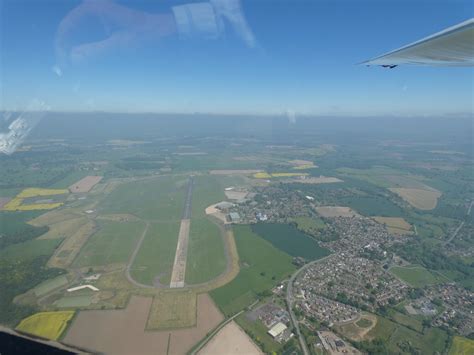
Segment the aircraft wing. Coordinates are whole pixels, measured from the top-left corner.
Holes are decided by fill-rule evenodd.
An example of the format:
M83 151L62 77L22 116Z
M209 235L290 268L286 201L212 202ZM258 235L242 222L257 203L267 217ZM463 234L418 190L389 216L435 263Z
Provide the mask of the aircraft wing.
M468 20L410 44L377 57L363 62L360 64L373 65L377 65L392 68L402 64L424 65L435 66L474 66L474 17Z

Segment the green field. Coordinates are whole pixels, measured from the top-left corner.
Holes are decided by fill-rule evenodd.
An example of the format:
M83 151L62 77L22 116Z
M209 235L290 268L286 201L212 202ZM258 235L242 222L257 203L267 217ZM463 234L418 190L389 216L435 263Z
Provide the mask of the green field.
M89 238L86 244L82 249L74 264L78 267L104 265L116 263L123 263L127 262L134 247L144 228L144 222L128 222L124 223L120 222L105 221L101 221L99 229L96 233Z
M404 211L397 205L392 202L388 199L384 197L378 196L355 196L351 197L343 198L341 200L342 205L347 206L355 210L359 213L366 216L376 216L395 217L399 217L404 215Z
M59 308L68 308L85 307L89 306L92 302L92 295L81 295L77 296L69 296L63 297L55 302L54 305L58 307Z
M363 328L367 328L371 326L372 324L372 323L369 319L363 318L359 320L356 323L357 326Z
M226 258L223 241L219 227L214 224L205 218L193 218L191 223L188 248L186 271L186 283L191 284L206 282L220 275L226 268Z
M423 331L423 327L422 322L418 319L412 316L411 316L398 312L395 311L390 313L390 318L396 322L403 325L416 331L421 332Z
M247 318L245 313L235 319L238 325L239 325L249 334L255 339L258 339L260 347L264 349L266 353L271 353L276 352L280 350L282 346L278 342L274 341L272 337L268 333L268 329L260 320L252 321Z
M48 256L52 254L54 250L58 247L61 242L61 239L54 239L42 240L34 239L26 242L15 244L0 250L0 259L7 260L16 260L14 261L32 259L39 256Z
M147 180L130 182L119 186L100 204L98 210L102 213L130 213L147 220L157 220L164 221L180 219L182 214L187 178L185 177L166 176Z
M420 354L430 354L443 353L447 343L448 337L446 332L438 328L429 328L422 334L382 317L378 317L377 325L368 333L368 337L373 338L381 338L387 345L388 353L392 354L399 353L408 353L407 348L411 347L419 351Z
M311 237L301 232L292 226L287 224L267 223L259 223L252 226L252 231L271 243L276 247L289 255L302 257L308 260L316 260L330 254L329 250L326 249L319 246L318 242Z
M409 284L414 287L422 287L442 282L444 281L441 277L437 276L426 269L420 266L416 266L402 267L395 266L389 269L393 274Z
M146 284L152 285L156 277L160 277L162 283L169 283L175 255L178 237L179 227L179 220L175 220L167 222L151 223L144 240L132 266L131 273L132 277L137 281Z
M295 270L295 266L291 263L292 259L289 255L277 249L270 243L252 232L250 226L240 225L234 228L235 239L240 260L240 271L236 278L226 285L210 292L211 296L219 307L226 315L230 315L244 308L256 300L258 293L269 289L276 285L281 279L288 276Z
M306 233L314 233L323 230L326 226L324 222L321 218L315 217L298 217L294 219L295 224L296 222L297 228Z
M53 290L63 286L67 284L68 280L66 276L62 275L61 275L57 277L43 282L34 288L33 290L36 296L39 297L44 295Z
M449 355L470 355L474 354L474 340L458 336L455 336L453 339L452 345L449 351Z

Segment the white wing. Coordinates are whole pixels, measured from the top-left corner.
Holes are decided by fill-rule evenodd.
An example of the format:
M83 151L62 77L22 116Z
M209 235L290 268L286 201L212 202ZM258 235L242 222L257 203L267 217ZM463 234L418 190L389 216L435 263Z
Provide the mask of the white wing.
M474 17L468 20L439 32L420 40L390 52L366 61L360 64L373 65L379 65L392 68L398 65L405 64L440 66L474 66Z

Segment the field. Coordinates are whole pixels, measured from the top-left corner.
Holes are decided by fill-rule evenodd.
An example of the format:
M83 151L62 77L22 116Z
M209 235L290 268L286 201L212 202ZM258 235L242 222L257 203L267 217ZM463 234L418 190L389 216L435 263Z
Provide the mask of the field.
M58 312L45 312L37 313L21 321L16 329L23 332L52 340L57 340L66 328L68 323L74 315L74 311L62 311Z
M222 311L227 315L231 315L252 303L256 298L256 294L269 289L276 285L282 278L287 276L295 270L295 266L291 263L292 259L288 254L284 253L276 248L270 243L252 232L249 226L241 226L234 227L235 239L240 260L240 271L236 278L229 283L210 292L211 296Z
M196 325L197 303L197 298L195 293L187 291L189 292L176 291L178 292L163 292L153 298L153 302L151 306L150 313L148 317L147 328L148 330L165 329L170 329L192 327Z
M315 233L315 232L323 230L326 226L323 220L319 218L315 217L296 217L294 220L297 226L297 228L301 230L306 233Z
M414 287L422 287L442 282L443 280L426 269L420 266L399 267L395 266L395 267L390 268L390 272L404 281Z
M366 335L376 326L378 319L374 314L364 312L359 320L352 322L335 326L335 329L346 337L354 341L361 341L366 339Z
M92 295L79 295L77 296L66 296L61 298L54 303L55 306L61 308L76 308L85 307L89 306L92 302Z
M5 204L3 206L3 210L8 211L23 211L44 210L53 209L58 207L62 205L62 202L50 203L43 203L23 204L24 200L35 197L48 196L60 195L68 193L68 190L62 189L52 189L32 188L28 188L23 190L15 197Z
M248 317L247 317L249 312L246 312L235 318L236 323L249 334L252 334L253 338L261 342L260 348L266 352L264 353L278 353L281 351L282 345L273 339L268 333L268 329L258 318L254 321Z
M77 218L72 218L52 224L48 225L49 231L40 237L42 239L50 239L63 238L72 235L78 229L83 225L87 223L87 219L84 217L79 217ZM74 217L74 215L71 216Z
M214 224L204 217L197 219L193 219L191 225L189 239L186 272L186 284L195 284L208 281L218 276L225 271L226 265L226 258L223 241L220 232L219 227Z
M370 339L381 338L388 342L388 353L397 353L402 352L401 347L405 346L408 344L419 351L422 354L430 354L443 353L448 337L446 332L438 328L429 328L422 334L421 334L382 317L378 317L377 325L367 334L367 338Z
M66 239L59 247L55 252L48 262L48 266L52 267L65 268L71 265L74 260L89 237L91 235L94 233L96 227L94 222L90 221L80 227L77 231ZM59 239L47 239L49 240L55 241Z
M65 286L68 282L67 276L61 275L57 277L43 282L34 288L33 291L37 297L43 296L51 291L63 286Z
M144 229L144 224L141 222L126 222L126 223L107 221L100 221L97 232L90 236L87 242L81 250L77 258L74 262L74 266L78 267L104 265L119 263L126 263L137 241Z
M454 336L453 339L452 345L449 351L449 355L470 355L474 353L474 340L469 339L458 336Z
M255 355L262 354L261 350L257 347L249 337L236 323L232 321L223 327L198 353L198 355L231 354L240 354Z
M271 173L263 172L258 172L253 175L254 178L259 179L264 179L279 178L292 177L305 176L309 175L308 173L304 173L286 172Z
M338 178L332 177L318 176L320 177L305 177L298 180L297 181L298 183L309 184L322 184L339 183L344 181Z
M378 223L386 225L387 230L391 233L399 235L410 234L412 234L411 229L411 225L404 220L403 218L393 217L374 217L372 218L378 222Z
M148 180L128 182L120 185L100 203L98 209L99 213L104 214L129 213L137 216L142 219L163 221L176 220L180 220L184 202L184 198L186 182L186 178L180 178L167 176Z
M115 354L185 354L200 340L223 320L223 317L207 295L202 293L197 299L197 319L196 326L188 328L174 330L150 331L145 330L152 299L143 297L133 296L125 310L102 310L80 311L71 325L63 341L68 344L87 349L93 349L97 352Z
M4 209L2 208L13 198L7 197L0 197L0 210Z
M341 204L345 205L351 208L361 214L367 216L374 216L379 215L383 216L398 217L403 215L403 210L397 205L388 199L383 197L377 196L352 196L341 199Z
M159 280L160 283L169 285L171 275L178 237L179 221L175 221L155 223L151 223L144 240L132 265L131 274L134 279L141 283L151 285L155 284Z
M69 191L72 193L83 193L88 192L97 184L102 180L102 176L86 176L69 187Z
M326 249L319 246L318 242L311 237L303 233L297 229L287 224L265 223L259 223L252 226L252 231L260 236L282 251L294 257L302 257L308 260L315 260L325 256L329 255L329 251Z
M350 208L349 207L331 206L323 206L319 207L316 207L316 211L323 217L329 218L340 217L351 217L358 216L358 214Z
M438 199L441 195L441 192L433 189L427 190L423 189L409 188L390 188L390 192L391 191L398 195L407 202L414 207L421 210L432 210L436 208Z

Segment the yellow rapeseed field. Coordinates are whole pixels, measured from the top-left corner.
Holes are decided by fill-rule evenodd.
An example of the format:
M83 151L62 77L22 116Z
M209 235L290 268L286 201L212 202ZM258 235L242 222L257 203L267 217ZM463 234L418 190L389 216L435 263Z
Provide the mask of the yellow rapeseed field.
M313 164L302 164L304 165L299 165L292 168L295 170L302 170L314 168L317 167Z
M20 211L43 210L53 209L62 205L62 203L51 203L29 204L23 204L24 199L33 197L48 196L63 194L68 193L68 190L64 189L53 189L31 188L27 188L22 191L14 198L5 205L3 206L3 210L8 211Z
M17 198L23 198L21 199L40 196L48 196L62 194L68 193L68 189L53 189L31 188L27 188L20 192L17 196Z
M57 312L41 312L33 315L22 320L16 329L23 332L41 337L52 340L57 340L66 328L68 323L74 315L75 311L59 311Z

